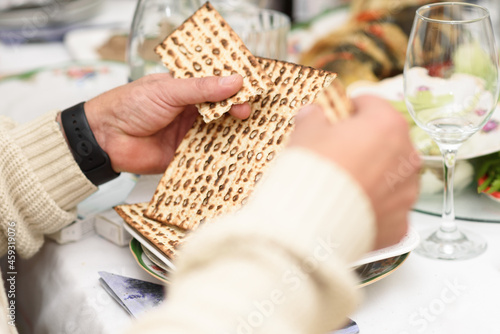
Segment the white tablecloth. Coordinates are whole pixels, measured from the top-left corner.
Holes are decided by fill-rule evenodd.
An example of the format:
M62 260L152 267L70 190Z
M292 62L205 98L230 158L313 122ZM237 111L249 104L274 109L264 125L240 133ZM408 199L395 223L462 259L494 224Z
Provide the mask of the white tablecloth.
M488 240L488 248L486 253L472 260L453 262L430 260L412 253L401 267L387 277L364 288L364 301L352 318L358 323L363 334L470 333L500 333L500 224L486 223L462 222L461 225L474 230ZM18 290L18 320L25 333L117 333L130 324L130 316L100 287L98 271L106 271L135 278L157 282L136 263L127 247L121 248L96 235L78 242L62 246L49 241L35 257L27 261L19 261ZM0 76L71 60L70 54L62 43L38 44L15 47L0 46ZM130 21L135 1L106 0L103 16L110 15L110 21L120 17ZM418 213L411 213L411 222L417 230L438 225L439 218Z
M413 253L408 258L396 271L384 278L362 289L365 296L363 303L352 317L358 324L362 334L402 334L425 333L446 334L499 333L500 322L500 224L488 223L460 222L461 226L474 230L488 240L488 249L483 255L471 260L453 262L427 259ZM95 235L80 242L61 246L49 241L38 255L28 261L20 261L18 281L20 311L26 326L36 329L33 333L117 333L130 323L129 315L100 287L98 271L104 271L159 283L138 265L127 247L121 248ZM411 213L411 222L417 230L438 225L439 218L418 213Z
M431 333L435 334L500 333L500 224L490 223L460 222L458 226L474 230L488 241L488 247L485 253L475 259L460 261L430 260L412 252L405 263L391 275L363 289L365 296L363 303L353 317L358 323L362 333L385 334L389 333L400 334ZM419 213L411 213L411 224L418 230L426 229L439 226L440 218Z

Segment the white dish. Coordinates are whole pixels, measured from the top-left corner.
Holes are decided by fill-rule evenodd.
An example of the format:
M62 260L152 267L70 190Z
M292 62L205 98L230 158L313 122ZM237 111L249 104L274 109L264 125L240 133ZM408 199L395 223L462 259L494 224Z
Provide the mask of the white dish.
M418 246L420 240L419 235L414 229L410 228L407 234L398 244L375 251L368 253L361 259L352 264L353 267L381 260L390 258L411 252L414 249ZM138 241L152 253L161 261L171 269L175 271L175 267L172 262L151 243L127 224L124 222L124 228Z
M145 255L155 264L161 268L165 271L169 273L171 273L173 269L168 266L161 260L155 255L145 246L142 243L141 246Z
M408 232L406 235L398 244L368 253L359 260L352 264L354 266L358 266L369 263L391 258L408 253L415 249L418 245L420 241L420 236L413 228L409 228Z
M172 270L176 269L174 264L160 251L150 242L146 239L139 233L132 228L127 224L124 222L124 227L130 234L153 254L161 261Z
M165 283L170 283L169 271L164 270L163 266L159 266L149 258L146 254L145 249L139 241L133 238L132 238L130 242L129 247L134 257L141 268L143 269L149 274L156 278Z

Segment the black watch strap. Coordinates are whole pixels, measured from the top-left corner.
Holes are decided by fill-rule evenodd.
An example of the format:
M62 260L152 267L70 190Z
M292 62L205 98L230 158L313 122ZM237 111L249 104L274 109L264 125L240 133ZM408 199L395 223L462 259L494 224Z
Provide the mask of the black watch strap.
M89 125L84 110L84 101L61 112L61 122L69 145L72 151L73 155L81 170L90 181L97 186L118 177L120 174L115 172L112 168L109 156L102 149L97 142Z

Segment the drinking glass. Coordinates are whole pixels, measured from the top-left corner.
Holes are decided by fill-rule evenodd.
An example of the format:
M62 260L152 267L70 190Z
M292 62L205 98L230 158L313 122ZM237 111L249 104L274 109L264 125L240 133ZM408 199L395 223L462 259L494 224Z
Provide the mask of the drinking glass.
M417 10L410 37L404 71L404 83L405 101L409 111L416 124L428 133L439 147L443 157L444 175L444 199L442 221L438 230L426 231L416 252L427 257L452 260L470 258L481 254L486 248L486 242L475 233L458 229L455 221L453 191L453 176L457 152L462 143L484 126L493 112L498 100L499 89L498 72L498 57L489 12L483 7L473 4L449 2L426 5Z
M154 48L164 40L169 34L179 26L195 11L202 6L205 0L139 0L135 11L128 42L127 53L127 60L129 68L129 82L148 74L163 72L167 72L158 55L154 53ZM262 0L212 0L211 2L254 55L263 57L283 60L287 59L287 37L290 27L290 20L288 16L280 12L260 7Z
M154 51L154 48L163 41L166 36L167 36L187 19L195 9L195 0L139 0L137 4L133 19L129 36L127 51L127 61L129 68L129 81L135 80L147 74L164 72L168 72Z

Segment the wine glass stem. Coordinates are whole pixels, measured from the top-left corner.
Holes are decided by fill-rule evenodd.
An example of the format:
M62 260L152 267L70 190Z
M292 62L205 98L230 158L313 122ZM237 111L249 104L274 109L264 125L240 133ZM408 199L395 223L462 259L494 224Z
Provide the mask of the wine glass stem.
M440 230L445 233L452 233L456 231L457 227L455 222L454 201L454 195L453 191L454 185L454 172L456 159L457 149L443 149L442 153L444 161L444 187L443 210L443 218Z

